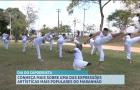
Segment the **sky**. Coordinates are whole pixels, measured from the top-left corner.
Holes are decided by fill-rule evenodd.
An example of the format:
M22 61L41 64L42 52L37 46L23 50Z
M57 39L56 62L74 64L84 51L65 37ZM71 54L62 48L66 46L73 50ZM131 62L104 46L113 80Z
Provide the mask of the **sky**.
M7 9L5 8L11 7L15 8L15 7L20 9L25 15L26 13L25 7L28 5L30 5L34 7L35 8L33 9L38 11L37 16L38 14L38 19L37 19L35 24L34 24L33 28L38 30L38 29L42 28L43 25L46 24L46 26L51 28L58 25L57 24L58 19L57 9L60 9L60 23L62 23L64 25L70 25L72 30L73 28L74 30L74 26L73 21L76 17L77 21L76 28L78 30L82 30L83 28L83 23L84 11L83 9L84 7L79 6L74 9L74 13L71 15L68 14L67 10L68 4L69 6L70 1L51 1L47 0L49 1L0 1L0 8ZM100 22L100 14L98 4L93 4L89 7L85 7L88 9L85 12L85 25L91 25L95 24L98 29ZM108 27L107 19L106 19L108 15L109 15L117 9L121 9L122 5L119 1L114 2L116 3L111 2L104 8L104 12L105 18L104 27Z

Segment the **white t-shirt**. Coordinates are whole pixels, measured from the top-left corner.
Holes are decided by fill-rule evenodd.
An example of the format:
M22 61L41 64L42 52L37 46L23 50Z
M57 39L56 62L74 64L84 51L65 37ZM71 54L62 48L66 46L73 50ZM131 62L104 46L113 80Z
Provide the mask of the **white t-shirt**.
M78 36L74 37L74 42L75 44L79 44L80 42L80 37L79 36L77 37Z
M89 41L90 45L94 45L94 39L92 37Z
M34 44L37 45L41 45L43 43L44 37L38 37L34 39Z
M45 34L45 39L50 42L53 38L53 37L50 33L46 33L48 34Z
M124 45L130 45L131 44L130 41L131 37L128 35L127 34L124 38Z
M8 40L8 37L9 35L5 33L3 33L2 38L4 40Z
M64 37L61 35L59 35L59 39L57 41L58 44L63 44L64 42Z
M132 19L133 22L138 29L140 29L139 17L138 16L134 16Z
M24 44L27 40L27 37L28 36L24 35L22 37L22 41Z
M84 61L83 60L83 58L82 53L79 48L74 48L74 62Z
M112 38L112 36L109 32L107 36L104 36L102 32L97 36L96 36L95 40L95 44L98 45L104 44L105 43L111 40Z

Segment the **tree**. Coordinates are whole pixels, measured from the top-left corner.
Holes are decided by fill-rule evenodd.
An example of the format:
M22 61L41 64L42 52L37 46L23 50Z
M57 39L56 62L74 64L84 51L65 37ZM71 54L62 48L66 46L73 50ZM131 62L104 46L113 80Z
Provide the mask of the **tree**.
M9 21L7 16L3 9L0 9L0 34L4 34L2 33L10 31L7 29L7 25L9 24Z
M37 15L38 11L37 10L33 10L35 9L31 6L29 4L26 8L27 19L26 17L26 19L28 32L31 28L31 25L33 25L38 17Z
M44 35L50 31L52 30L48 27L46 27L45 23L40 31L42 34L43 35Z
M5 10L5 14L6 12L9 17L9 21L11 18L11 24L12 34L13 34L15 38L15 42L17 42L19 38L20 34L27 32L26 31L26 24L27 26L26 21L26 16L17 8L8 8Z
M132 15L139 13L139 10L138 13L136 9L139 9L139 3L140 1L138 0L122 0L122 1L127 9L130 11L132 11L130 12L134 14Z
M106 1L104 1L105 3L103 4L103 0L93 0L91 1L91 0L73 0L71 2L67 8L67 10L69 12L69 14L72 14L73 13L74 7L75 7L81 4L86 4L86 3L88 4L88 3L97 3L99 5L99 9L100 9L100 15L101 15L101 22L100 22L100 31L102 31L102 28L103 28L103 23L104 23L104 13L103 13L103 10L106 5L108 4L109 2L111 2L111 0L106 0ZM112 1L113 1L113 0Z
M69 25L60 25L60 30L59 28L60 31L58 32L63 33L68 33L68 35L71 31L71 29Z
M113 22L113 26L114 26L118 28L122 31L123 29L124 31L127 26L131 21L129 18L131 17L131 12L130 11L122 10L116 10L115 12L110 15L109 15L107 19L110 21L115 21Z
M139 0L122 0L122 1L125 5L127 8L131 9L131 5L135 5L134 6L138 3Z

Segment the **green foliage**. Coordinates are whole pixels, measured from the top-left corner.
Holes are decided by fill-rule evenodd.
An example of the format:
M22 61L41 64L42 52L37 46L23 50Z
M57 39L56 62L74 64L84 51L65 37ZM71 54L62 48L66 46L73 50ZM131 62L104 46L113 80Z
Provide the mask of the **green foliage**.
M12 33L15 37L15 40L18 40L20 35L21 34L25 32L26 32L26 25L27 27L26 20L26 16L17 8L7 8L5 11L9 16L10 14L9 18L9 20L11 15L11 25Z
M60 27L59 32L62 33L68 33L72 30L71 29L69 25L60 25Z
M9 23L9 21L7 16L3 9L0 9L0 34L1 34L8 31L7 26Z
M122 27L126 27L130 22L129 18L131 17L131 12L130 11L122 10L116 10L115 12L108 16L108 20L111 21L116 21L112 24L115 26L121 29Z
M133 4L133 5L137 4L139 0L122 0L123 3L128 7Z
M71 29L69 25L60 25L59 30L58 27L55 27L51 28L47 27L44 25L43 24L43 28L40 30L43 35L51 31L51 32L56 34L57 32L62 33L70 33L71 31ZM45 27L44 28L44 26L45 26Z
M44 35L50 31L52 30L48 27L44 27L46 28L43 28L39 31L43 34L41 35Z
M91 0L93 1L89 0L71 0L71 2L67 8L67 10L69 14L73 14L74 10L74 6L75 7L79 5L85 6L89 5L90 2L97 2L97 0Z

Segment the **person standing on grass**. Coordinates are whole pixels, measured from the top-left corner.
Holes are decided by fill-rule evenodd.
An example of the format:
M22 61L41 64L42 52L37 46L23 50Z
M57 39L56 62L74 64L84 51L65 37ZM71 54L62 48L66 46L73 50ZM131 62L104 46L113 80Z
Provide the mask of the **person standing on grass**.
M94 45L94 41L93 34L91 34L90 33L89 38L88 40L91 48L91 54L90 52L91 55L96 54L96 49Z
M9 43L9 35L7 33L3 33L2 36L3 47L6 49L8 49Z
M80 44L80 31L77 31L77 35L74 37L74 41L75 45L78 44Z
M76 44L76 46L73 51L67 50L66 52L70 53L74 53L74 57L73 66L74 70L80 70L86 67L87 66L91 65L92 64L88 62L83 60L82 49L82 44Z
M61 35L59 35L58 38L57 42L58 54L59 60L61 60L63 56L62 53L62 48L65 38L65 34Z
M50 51L52 51L53 47L53 41L54 43L53 36L51 33L51 32L47 33L46 36L47 40L50 44Z
M140 41L140 36L134 37L132 39L132 35L133 34L129 33L125 35L124 40L124 49L126 56L127 60L131 63L135 62L134 61L133 59L132 61L131 54L131 49L132 45Z
M118 36L120 34L111 34L110 30L108 28L104 28L103 31L96 33L95 37L96 35L94 43L95 47L97 50L99 54L99 64L98 64L100 68L103 68L102 64L104 61L104 53L102 45L112 40L112 37Z
M41 56L40 47L42 43L43 45L43 42L47 41L47 37L46 39L47 36L40 36L42 37L37 37L33 40L33 44L36 50L38 61L39 59L41 63L42 62L44 61Z
M134 27L140 31L140 14L136 14L132 19L133 23L133 24L136 26Z
M27 42L27 38L26 34L23 34L22 37L22 52L26 52Z

